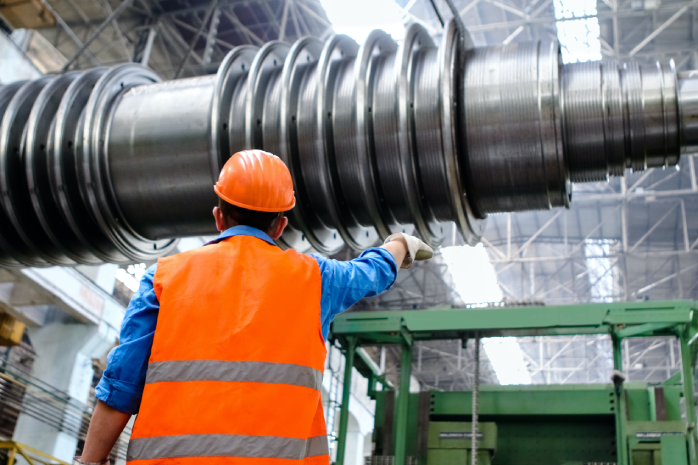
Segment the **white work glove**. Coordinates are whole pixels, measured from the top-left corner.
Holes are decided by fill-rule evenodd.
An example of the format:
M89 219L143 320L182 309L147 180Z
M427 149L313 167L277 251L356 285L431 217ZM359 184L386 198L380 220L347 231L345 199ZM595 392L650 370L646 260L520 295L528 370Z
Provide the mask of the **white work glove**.
M416 237L408 235L404 233L396 233L391 235L385 240L384 244L403 238L407 246L408 251L400 267L403 269L409 269L414 261L419 261L431 259L433 255L433 249Z

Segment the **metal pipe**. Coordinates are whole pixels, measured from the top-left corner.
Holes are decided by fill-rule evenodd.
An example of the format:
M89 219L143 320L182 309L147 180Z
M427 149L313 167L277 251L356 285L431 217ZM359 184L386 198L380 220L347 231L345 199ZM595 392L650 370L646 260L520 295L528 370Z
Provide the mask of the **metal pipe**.
M407 434L409 410L409 403L413 353L413 341L405 336L401 346L400 379L400 383L395 406L395 426L394 430L395 440L395 465L406 465L407 453L406 455L407 443Z
M362 251L395 231L415 232L434 247L450 236L453 222L469 245L480 241L489 213L545 209L569 205L572 182L602 180L632 170L677 164L680 154L698 148L698 80L694 74L676 75L673 66L602 63L562 65L557 42L543 41L478 48L450 21L438 46L421 25L411 25L401 45L381 30L372 32L362 46L345 36L335 36L324 42L306 37L292 44L275 41L261 47L239 46L229 53L215 76L161 82L152 70L133 64L0 87L0 266L40 266L151 260L170 251L179 237L216 233L208 216L217 199L211 188L223 163L235 151L253 147L279 155L291 169L298 201L279 245L331 254L345 245ZM49 84L60 78L65 85Z
M615 385L614 394L614 402L610 409L615 413L616 451L617 463L620 465L629 465L628 456L626 429L626 408L624 387L621 381ZM613 351L613 358L614 370L623 373L623 358L622 341L624 340L612 332L611 335Z
M698 421L695 408L694 383L694 369L696 362L696 358L692 349L689 343L689 339L693 334L692 330L687 324L678 334L682 367L681 368L681 376L686 408L686 414L688 426L688 433L691 437L689 444L689 454L691 463L697 463L695 444L698 437Z
M474 351L474 358L475 362L474 373L474 382L472 396L472 425L471 432L472 436L471 441L471 465L477 465L478 461L478 451L479 407L480 382L479 378L480 374L480 334L478 331L474 339L475 344Z
M347 347L345 353L345 358L343 382L342 393L342 401L340 409L340 414L338 434L338 441L336 459L336 465L343 465L345 457L348 427L349 411L349 405L351 397L352 373L357 345L357 339L354 337L349 337ZM332 405L328 408L334 408Z

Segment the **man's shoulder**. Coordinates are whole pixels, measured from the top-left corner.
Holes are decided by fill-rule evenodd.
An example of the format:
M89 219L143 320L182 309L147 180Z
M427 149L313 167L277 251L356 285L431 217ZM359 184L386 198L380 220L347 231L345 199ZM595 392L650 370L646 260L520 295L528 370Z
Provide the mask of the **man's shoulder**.
M307 267L311 267L317 269L319 264L314 255L304 254L306 253L300 253L294 249L289 249L283 250L279 248L279 255L283 260L287 260L292 263L296 263L301 264Z
M201 258L213 255L219 255L220 251L217 243L194 248L189 250L159 258L156 265L158 274L161 274L168 269L178 268L192 262L196 263Z

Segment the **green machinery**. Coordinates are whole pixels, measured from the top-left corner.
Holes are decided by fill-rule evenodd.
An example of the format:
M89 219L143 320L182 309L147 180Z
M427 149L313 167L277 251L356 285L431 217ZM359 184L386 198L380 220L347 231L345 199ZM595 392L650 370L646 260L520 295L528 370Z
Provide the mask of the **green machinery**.
M436 392L409 393L413 342L423 340L466 339L477 337L609 334L612 340L614 369L622 371L622 339L632 337L673 336L678 339L681 352L681 372L659 385L618 380L607 384L566 385L481 386L479 399L478 464L507 465L573 465L594 464L641 465L696 465L696 413L694 395L694 381L698 339L698 307L694 301L659 301L653 302L540 307L354 312L337 316L332 327L332 339L340 342L346 357L343 394L337 451L337 465L343 465L345 447L352 366L369 379L369 395L376 399L374 438L374 455L394 457L394 465L415 464L424 465L469 464L471 451L472 392ZM401 368L398 391L392 389L359 347L394 343L401 346ZM377 391L378 383L385 387Z

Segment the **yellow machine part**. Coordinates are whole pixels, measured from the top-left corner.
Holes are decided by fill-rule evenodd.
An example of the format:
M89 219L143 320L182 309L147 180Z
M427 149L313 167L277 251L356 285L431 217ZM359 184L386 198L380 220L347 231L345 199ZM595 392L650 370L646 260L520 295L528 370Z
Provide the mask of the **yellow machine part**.
M9 440L0 440L0 449L4 449L8 451L8 456L7 465L14 465L18 456L22 457L31 465L69 465L68 463L51 456L29 446Z
M10 315L8 314L0 314L0 346L15 346L21 343L23 334L25 329L25 324L19 321Z
M14 28L35 29L56 24L56 19L41 2L40 0L8 0L0 3L0 15Z

